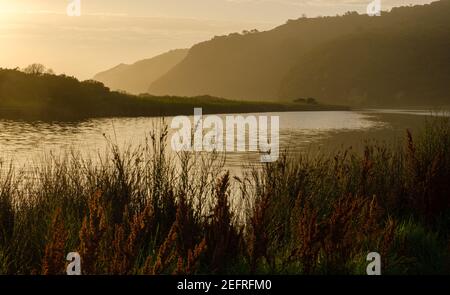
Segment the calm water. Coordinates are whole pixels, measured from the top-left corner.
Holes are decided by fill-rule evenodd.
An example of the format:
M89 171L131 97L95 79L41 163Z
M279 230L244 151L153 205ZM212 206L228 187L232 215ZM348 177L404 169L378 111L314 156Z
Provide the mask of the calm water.
M5 161L12 160L15 166L26 168L37 163L37 159L49 153L60 155L71 150L80 151L84 156L92 157L105 151L108 144L105 136L122 147L141 144L152 129L160 123L160 118L105 118L103 119L94 119L78 122L31 122L0 120L0 157ZM386 110L366 110L351 112L342 111L336 112L310 112L266 113L261 115L280 116L280 150L288 149L296 153L315 151L319 149L333 150L341 146L357 145L368 139L394 139L401 135L406 128L414 129L420 127L425 116L430 114L430 111ZM255 153L231 153L227 155L226 165L232 169L238 167L243 163L257 163L260 157ZM166 118L166 122L170 123L172 118ZM242 114L245 116L253 114Z

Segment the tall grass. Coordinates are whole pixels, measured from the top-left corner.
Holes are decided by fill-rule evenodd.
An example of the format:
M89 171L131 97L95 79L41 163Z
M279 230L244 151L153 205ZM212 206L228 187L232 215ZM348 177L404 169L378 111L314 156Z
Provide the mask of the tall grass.
M64 274L66 266L65 255L69 252L79 252L82 258L82 273L87 274L248 274L364 274L368 252L380 252L384 274L411 274L450 273L450 189L450 124L447 118L431 119L421 134L406 133L403 146L368 145L362 155L347 149L330 155L292 157L287 152L276 162L233 176L223 168L224 160L220 154L171 154L166 150L167 130L164 126L151 134L145 144L134 149L121 149L112 143L107 154L95 162L73 152L63 157L49 157L30 173L21 172L4 166L0 181L0 274Z

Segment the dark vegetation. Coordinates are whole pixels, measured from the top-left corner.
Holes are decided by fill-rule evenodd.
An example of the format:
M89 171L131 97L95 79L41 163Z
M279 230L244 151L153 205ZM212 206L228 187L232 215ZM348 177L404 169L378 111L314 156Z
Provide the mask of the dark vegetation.
M296 103L306 103L311 105L318 104L317 100L314 98L310 97L308 98L298 98L293 101Z
M299 18L269 31L221 36L194 46L183 61L150 86L149 92L153 94L192 95L203 93L235 99L278 99L288 101L301 97L314 97L323 103L364 106L392 106L441 105L450 103L450 20L450 0L441 0L428 5L395 8L376 18L349 12L342 16L309 18Z
M365 274L367 253L376 251L382 255L382 273L387 274L450 274L450 124L448 118L431 120L421 135L406 134L403 146L368 145L362 155L346 149L333 155L307 156L292 159L287 153L277 162L249 170L241 176L234 177L222 169L221 155L180 154L172 157L165 150L166 129L150 134L148 144L135 150L120 150L112 144L110 152L98 163L83 159L74 152L66 157L50 158L26 178L23 172L5 169L0 179L0 274L61 274L65 272L65 254L76 250L81 254L83 274L249 274Z
M57 119L62 120L92 117L121 116L153 116L192 115L194 107L202 107L204 113L231 113L314 110L338 110L347 109L344 107L306 104L258 102L245 102L228 100L209 96L185 97L176 97L170 96L160 97L148 95L135 96L121 92L112 91L99 82L91 80L81 82L74 78L63 75L48 74L46 69L39 65L33 65L26 74L18 70L0 69L0 117L18 119Z

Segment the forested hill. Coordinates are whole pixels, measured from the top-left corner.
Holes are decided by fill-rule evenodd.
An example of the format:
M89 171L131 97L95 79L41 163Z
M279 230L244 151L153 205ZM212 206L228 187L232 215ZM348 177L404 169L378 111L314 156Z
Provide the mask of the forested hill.
M80 82L75 78L63 75L55 75L44 70L42 66L36 65L36 71L25 73L16 69L0 69L0 118L51 120L68 120L93 117L113 117L126 116L130 117L143 116L159 116L192 115L195 107L202 107L204 113L237 113L279 111L312 110L328 110L347 109L342 107L320 105L315 101L305 101L293 103L245 102L228 100L221 98L208 96L186 97L142 95L138 96L112 91L101 83L93 80Z
M4 69L0 69L0 112L3 117L22 117L26 118L33 117L63 117L103 115L116 112L118 104L123 104L130 100L131 96L117 92L112 92L101 83L92 80L81 82L75 78L63 75L55 75L41 72L27 73L18 70Z
M377 17L348 13L343 16L293 19L281 26L267 32L249 32L218 37L194 46L184 60L150 86L149 92L153 94L191 95L206 94L237 99L291 100L298 97L314 97L326 103L364 105L403 105L450 103L450 0L442 0L426 5L395 8Z

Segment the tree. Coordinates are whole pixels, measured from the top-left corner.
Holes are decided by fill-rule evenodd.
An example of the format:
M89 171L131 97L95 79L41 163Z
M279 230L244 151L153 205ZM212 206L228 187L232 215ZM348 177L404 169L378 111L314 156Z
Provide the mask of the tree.
M314 105L318 104L318 103L315 98L310 97L309 98L308 97L306 101L308 104L312 104Z
M36 63L32 64L23 69L23 72L28 73L26 74L40 75L44 74L46 70L46 68L44 65Z
M54 73L53 69L49 68L47 70L46 68L45 74L51 75L55 75L55 71Z
M293 101L296 103L306 103L306 99L304 98L298 98Z

